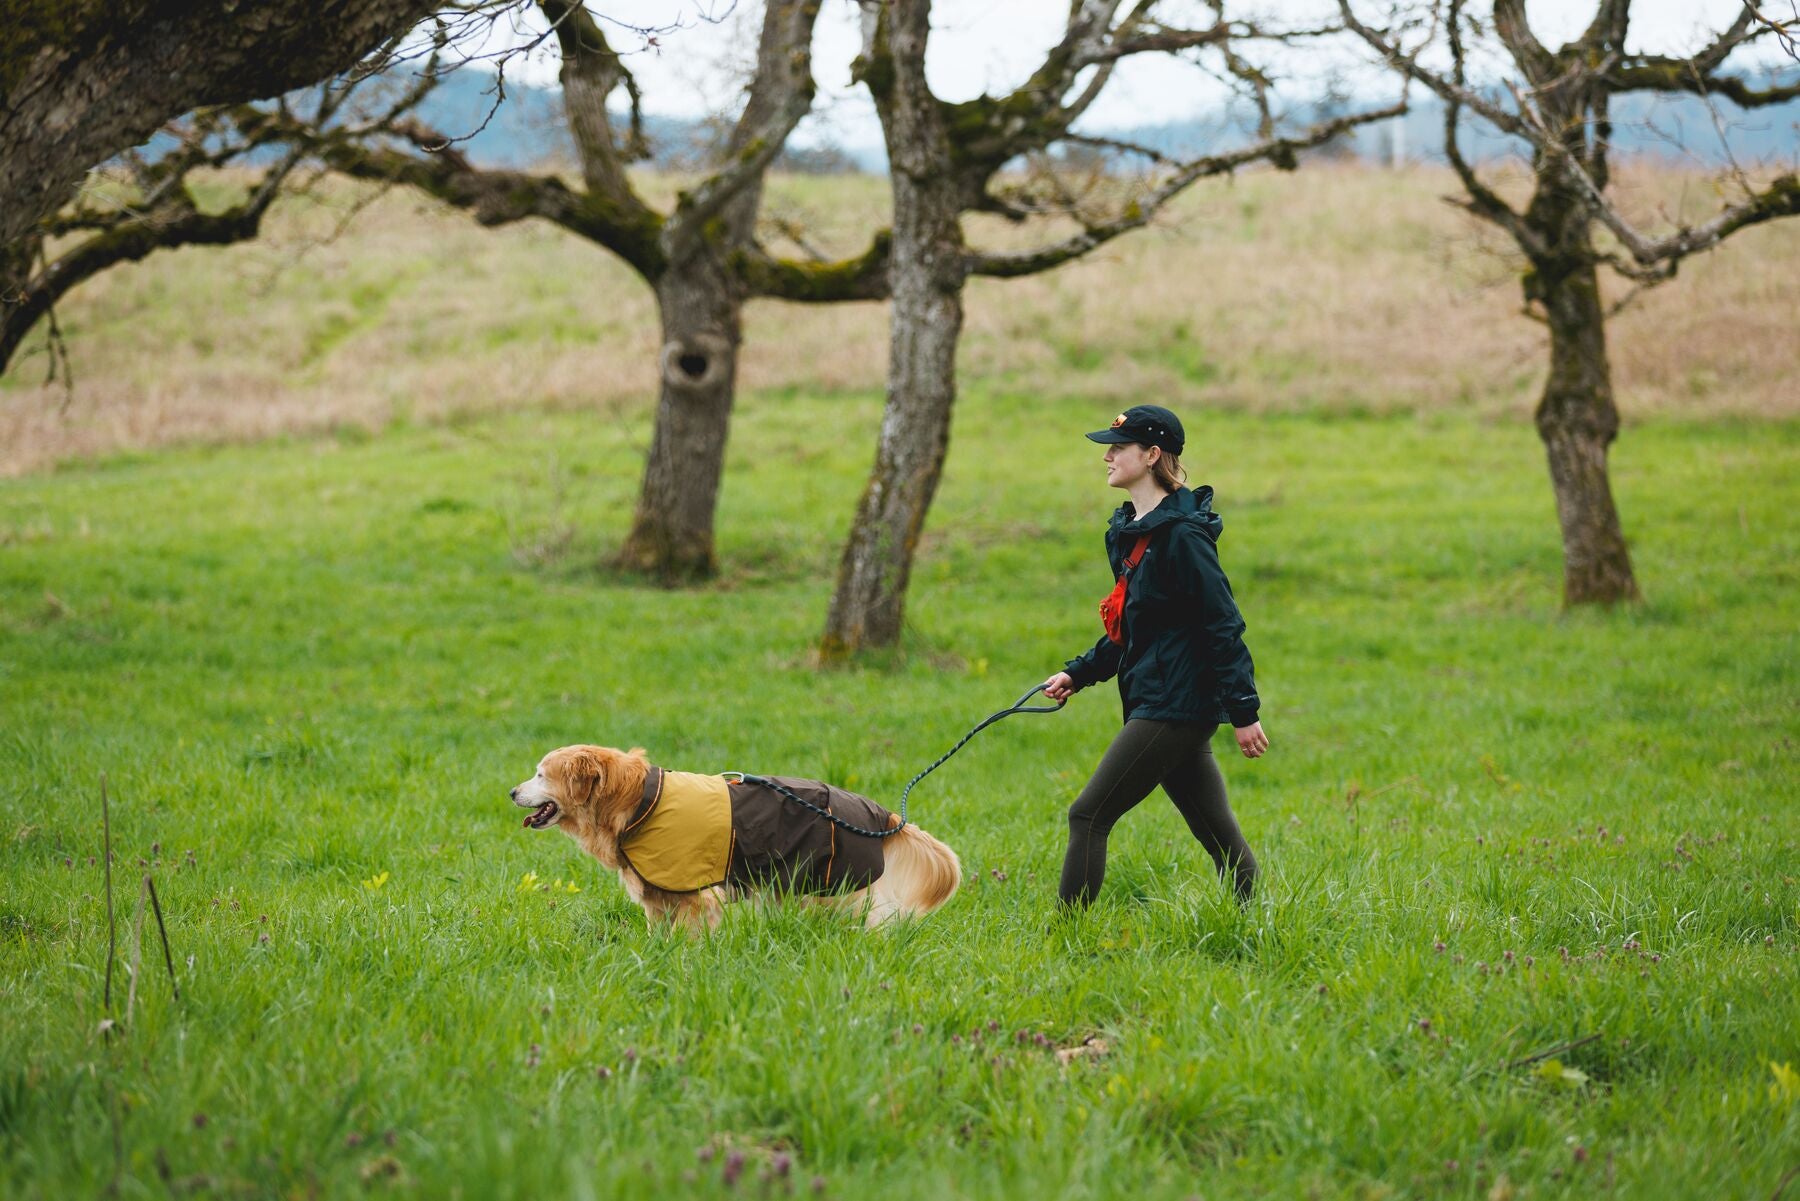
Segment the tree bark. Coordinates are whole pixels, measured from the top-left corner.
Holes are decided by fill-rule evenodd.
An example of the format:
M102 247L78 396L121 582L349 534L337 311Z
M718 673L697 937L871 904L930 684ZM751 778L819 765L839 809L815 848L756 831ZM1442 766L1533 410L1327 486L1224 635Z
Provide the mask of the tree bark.
M1617 603L1637 599L1638 591L1608 476L1607 452L1619 429L1619 416L1614 400L1605 337L1605 319L1596 270L1590 258L1573 265L1538 272L1538 283L1551 335L1551 370L1534 418L1547 453L1564 546L1564 605Z
M197 107L268 98L342 72L437 8L437 0L269 0L247 5L235 0L17 0L7 6L7 32L0 44L0 246L11 245L71 197L88 170L146 139L168 121Z
M887 38L877 36L873 54L890 54L891 69L878 63L870 85L882 114L890 160L894 218L890 265L892 304L887 396L876 458L843 553L820 650L822 660L839 660L861 649L896 645L903 627L905 597L916 548L946 460L955 394L955 358L963 317L962 292L968 268L959 217L968 185L947 168L951 158L942 107L925 86L923 63L929 24L929 4L894 6Z
M653 435L632 527L618 557L621 568L649 573L665 584L674 584L706 578L715 571L714 516L723 469L741 334L741 304L736 287L709 255L673 263L656 284L663 340L659 360L660 390Z

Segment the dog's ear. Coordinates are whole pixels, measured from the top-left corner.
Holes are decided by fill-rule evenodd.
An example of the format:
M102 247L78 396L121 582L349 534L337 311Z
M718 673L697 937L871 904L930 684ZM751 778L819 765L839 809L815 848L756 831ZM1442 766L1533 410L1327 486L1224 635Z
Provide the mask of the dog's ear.
M581 747L570 764L572 779L581 785L584 796L604 784L608 771L608 754L598 747Z
M552 753L545 761L546 773L552 775L558 781L562 794L560 798L565 805L580 805L588 799L606 776L607 762L601 748L579 745L563 747Z

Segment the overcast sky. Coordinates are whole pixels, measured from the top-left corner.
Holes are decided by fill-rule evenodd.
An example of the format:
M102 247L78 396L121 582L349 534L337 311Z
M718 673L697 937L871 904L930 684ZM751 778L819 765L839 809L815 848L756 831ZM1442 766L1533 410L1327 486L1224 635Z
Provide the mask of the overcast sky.
M745 62L752 59L762 4L753 0L590 0L589 9L612 20L608 33L638 79L648 112L686 118L737 108ZM1058 36L1067 14L1067 0L936 0L927 69L932 88L947 101L1009 90L1023 82ZM1087 128L1126 127L1177 120L1215 108L1224 93L1198 69L1165 55L1145 55L1126 62L1090 113ZM821 91L811 129L854 145L881 141L866 94L850 84L849 68L861 41L853 0L827 0L816 30L814 68ZM1634 0L1631 44L1634 50L1672 54L1691 53L1730 22L1741 8L1739 0ZM1296 92L1321 85L1333 70L1348 75L1354 88L1375 92L1393 85L1384 72L1356 66L1368 57L1345 46L1334 52L1274 61ZM1578 35L1593 15L1595 4L1581 0L1527 0L1531 20L1539 38L1554 45ZM509 78L554 85L558 62L552 40L524 61L515 58L506 66ZM1263 0L1256 10L1295 24L1336 10L1330 0ZM655 48L625 26L678 26L657 35ZM1386 4L1360 0L1358 9L1374 21Z

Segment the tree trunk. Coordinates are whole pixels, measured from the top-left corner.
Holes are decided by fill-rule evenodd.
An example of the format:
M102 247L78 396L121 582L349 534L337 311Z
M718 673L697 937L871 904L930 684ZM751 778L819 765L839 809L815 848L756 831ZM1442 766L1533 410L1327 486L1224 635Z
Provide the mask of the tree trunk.
M893 646L899 641L913 556L946 459L955 389L955 355L963 317L962 292L967 270L959 218L964 189L947 167L951 160L941 108L924 85L923 64L929 5L896 6L891 29L892 86L875 88L889 150L893 199L893 236L890 263L892 303L887 397L875 462L845 547L820 649L824 661L839 660L861 649Z
M808 108L813 94L810 47L820 5L814 0L772 0L765 6L756 72L743 110L728 139L726 159L712 175L684 193L659 232L658 243L669 264L655 279L664 340L659 357L660 395L654 430L633 525L618 559L625 568L653 574L668 585L705 578L716 571L713 529L735 388L745 286L729 264L756 244L756 223L766 171L791 130ZM607 51L593 61L601 71L583 106L578 95L569 96L570 117L587 164L590 191L634 197L616 154L605 107L618 64Z
M660 392L653 436L632 527L619 556L620 567L653 575L664 583L674 584L706 578L716 570L713 527L734 395L737 354L741 338L741 301L736 288L710 256L672 263L657 285L663 343L659 358Z
M1638 596L1628 550L1610 488L1607 466L1608 449L1619 429L1619 415L1614 402L1605 339L1605 319L1595 266L1588 261L1560 270L1538 272L1551 338L1551 370L1536 415L1536 425L1546 448L1564 544L1564 604L1569 605L1630 601Z
M955 355L963 316L961 287L938 287L929 266L898 267L911 253L897 227L888 392L875 464L860 502L844 552L820 650L823 658L834 661L863 648L892 646L898 642L903 625L905 597L914 555L946 458L955 393ZM950 251L960 260L960 244Z

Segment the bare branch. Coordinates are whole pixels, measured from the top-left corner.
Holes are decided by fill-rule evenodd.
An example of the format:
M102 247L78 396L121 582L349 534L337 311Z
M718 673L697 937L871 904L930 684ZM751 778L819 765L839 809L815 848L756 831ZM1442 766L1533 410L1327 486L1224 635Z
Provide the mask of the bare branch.
M1252 162L1267 161L1281 168L1292 168L1300 151L1319 146L1358 126L1403 115L1407 107L1404 101L1387 108L1338 118L1315 125L1301 136L1266 139L1236 151L1196 159L1186 164L1149 195L1130 204L1112 221L1085 226L1082 232L1060 242L1022 253L973 253L966 260L970 274L998 277L1013 277L1038 273L1086 254L1122 234L1147 224L1167 203L1197 180L1229 173Z
M18 304L9 306L0 325L0 369L8 362L31 327L50 312L56 302L76 286L115 264L143 259L156 250L191 245L222 245L254 239L280 178L290 170L299 156L290 154L243 203L221 213L203 213L185 188L150 210L108 228L50 260L24 286Z
M1646 267L1674 261L1711 248L1738 230L1779 217L1800 215L1800 178L1790 173L1776 178L1766 188L1720 210L1710 220L1698 225L1685 225L1665 237L1649 238L1623 217L1578 166L1570 165L1566 170L1583 188L1596 216L1627 249L1638 265Z
M1354 15L1350 0L1339 0L1340 11L1346 27L1376 51L1394 70L1419 83L1448 103L1454 102L1473 111L1503 131L1525 137L1529 136L1525 123L1518 114L1503 108L1473 90L1419 64L1419 51L1407 52L1387 34L1363 23Z
M1718 69L1735 49L1757 36L1756 13L1753 4L1745 3L1737 18L1719 37L1692 58L1693 68L1702 75L1709 74Z
M1623 45L1627 36L1632 0L1601 0L1594 17L1581 39L1584 45L1590 47L1617 47Z
M1221 22L1205 29L1191 30L1160 26L1153 26L1134 36L1113 39L1096 47L1083 58L1082 65L1111 62L1125 57L1154 52L1171 52L1221 44L1232 36L1233 31L1229 23Z
M1790 57L1800 59L1800 4L1789 0L1790 15L1785 18L1771 16L1762 12L1759 6L1752 5L1755 19L1764 31L1774 34Z
M1454 94L1444 101L1444 153L1463 185L1468 197L1461 207L1504 228L1528 255L1543 251L1543 239L1519 213L1485 183L1462 154L1459 140L1462 118L1462 103L1458 96L1466 90L1466 53L1462 28L1462 0L1450 0L1446 24L1446 35L1452 54Z
M1722 95L1742 108L1767 107L1800 98L1800 79L1790 84L1757 90L1740 78L1714 74L1700 66L1698 61L1658 56L1635 56L1625 60L1606 74L1608 85L1617 91L1644 91L1681 92L1704 96L1710 94Z
M735 255L732 262L750 294L802 303L818 303L885 299L890 295L888 266L891 249L891 231L883 230L874 234L869 247L862 255L832 262L801 262L769 255L759 244Z
M729 162L690 192L682 193L663 233L670 257L679 257L691 242L702 236L706 225L754 186L758 186L794 129L810 109L815 92L811 69L811 42L820 0L769 0L759 47L758 68L744 112L732 132ZM753 204L736 214L736 223L747 235L754 215Z
M1493 0L1493 19L1495 31L1534 87L1542 88L1554 80L1561 70L1557 57L1540 42L1530 28L1524 0Z
M630 76L597 23L580 0L538 0L558 41L562 59L560 73L566 117L580 158L586 190L624 209L648 209L629 183L625 170L626 154L613 130L606 99ZM636 128L640 119L634 102L632 120Z
M470 213L481 225L496 226L535 217L545 219L616 253L650 282L658 279L668 263L660 242L663 218L641 203L618 204L605 195L572 192L559 178L518 171L476 168L457 150L447 149L432 153L413 153L378 142L279 118L261 109L237 109L238 119L246 126L305 150L342 174L364 180L406 184ZM443 136L414 119L396 120L388 132L418 148L444 145Z
M1151 147L1138 143L1100 136L1071 133L1065 136L1061 141L1104 149L1110 149L1143 157L1154 163L1160 164L1170 161L1167 156Z

